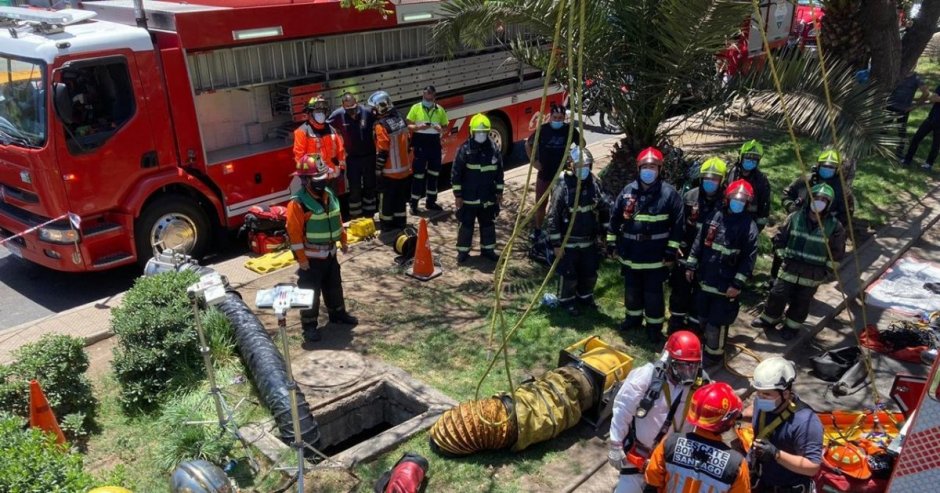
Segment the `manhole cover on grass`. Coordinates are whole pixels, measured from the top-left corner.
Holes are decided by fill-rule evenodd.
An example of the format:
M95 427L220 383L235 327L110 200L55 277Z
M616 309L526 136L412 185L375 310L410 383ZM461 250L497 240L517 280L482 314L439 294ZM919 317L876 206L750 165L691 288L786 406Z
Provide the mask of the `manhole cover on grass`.
M298 383L305 386L316 388L340 387L352 384L362 379L366 371L366 363L358 353L347 351L323 350L316 350L305 353L294 361L294 368L295 378Z

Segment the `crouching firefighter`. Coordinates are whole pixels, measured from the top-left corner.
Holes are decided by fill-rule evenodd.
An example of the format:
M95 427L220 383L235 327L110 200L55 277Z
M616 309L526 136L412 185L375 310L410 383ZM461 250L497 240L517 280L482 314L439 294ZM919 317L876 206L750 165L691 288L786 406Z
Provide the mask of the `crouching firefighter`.
M454 194L457 209L456 214L459 224L457 243L457 263L464 263L469 258L475 222L479 222L481 256L492 261L500 259L496 249L496 229L495 222L503 196L504 180L502 155L489 137L491 126L489 118L482 114L476 114L470 121L471 137L458 150L452 168L452 190Z
M682 434L673 434L658 444L654 450L645 473L646 486L643 493L748 493L750 489L748 464L743 455L722 441L721 434L731 429L742 412L742 402L729 385L723 382L715 382L701 387L692 395L687 421L695 430Z
M784 340L791 340L798 334L809 312L810 305L819 286L824 283L837 266L837 262L845 255L846 232L842 225L829 211L836 197L832 188L823 182L812 187L812 200L789 216L772 240L773 246L783 260L781 268L770 291L762 314L751 322L752 327L774 330L785 316L780 334Z
M643 475L652 451L663 438L672 432L678 433L683 429L691 400L689 395L708 380L701 366L702 355L700 341L691 331L677 331L667 339L660 361L648 363L630 373L619 390L614 402L610 431L608 460L611 465L620 470L620 477L614 493L639 493L643 491L644 480Z
M340 242L343 253L348 251L347 237L341 217L339 200L326 184L330 176L329 167L317 156L307 156L300 161L295 176L299 177L302 187L291 199L287 207L287 231L294 256L299 265L298 278L298 288L314 289L314 303L312 308L300 312L304 341L311 342L320 340L321 336L318 327L319 306L321 292L329 314L330 323L356 325L359 321L347 312L345 307L340 267L337 260L336 241Z
M714 157L705 161L699 169L700 184L686 192L683 197L685 226L679 249L679 265L683 267L673 269L669 281L671 290L669 300L670 315L668 329L669 333L691 327L698 331L699 321L695 313L695 285L687 280L685 267L690 250L698 233L707 219L722 205L724 179L727 172L727 164L719 158Z
M594 156L587 150L573 144L567 160L566 169L553 191L547 224L548 237L557 256L561 256L557 269L560 282L559 303L573 316L579 316L578 303L589 309L596 309L593 293L601 257L598 247L598 240L603 241L606 236L609 207L597 179L591 172ZM563 252L560 246L570 226L571 232ZM576 192L580 183L580 195Z
M704 352L708 363L719 363L724 357L724 345L729 326L736 320L739 310L738 297L752 273L757 258L757 239L759 234L757 226L746 211L747 204L755 198L750 183L742 179L729 184L725 192L725 200L722 208L712 213L699 232L689 254L686 276L690 284L697 276L699 285L696 302L701 331L704 335Z

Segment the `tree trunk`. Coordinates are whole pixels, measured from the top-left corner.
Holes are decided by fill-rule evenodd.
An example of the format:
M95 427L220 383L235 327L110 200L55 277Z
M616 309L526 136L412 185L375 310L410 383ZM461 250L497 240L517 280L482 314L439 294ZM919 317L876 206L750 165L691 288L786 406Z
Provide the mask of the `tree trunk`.
M900 67L901 44L898 23L897 4L896 0L862 0L861 5L861 17L865 40L871 51L871 74L882 86L886 91L892 91L901 78Z
M932 37L940 19L940 0L923 0L918 14L910 28L906 31L901 43L900 75L905 74L914 69L918 60Z

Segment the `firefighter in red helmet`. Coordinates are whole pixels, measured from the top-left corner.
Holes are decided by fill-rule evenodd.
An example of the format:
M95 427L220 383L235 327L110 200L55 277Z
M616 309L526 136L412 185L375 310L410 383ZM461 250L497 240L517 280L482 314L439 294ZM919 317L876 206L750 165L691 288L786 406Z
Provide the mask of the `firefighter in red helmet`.
M645 474L646 486L643 493L750 493L748 464L743 455L722 441L721 434L729 430L742 413L742 402L729 385L723 382L716 382L700 387L691 398L691 404L686 420L694 427L693 431L672 435L659 443L653 452Z
M668 270L675 261L684 230L684 210L682 198L675 188L662 179L663 155L658 149L651 147L642 151L637 158L638 178L623 189L611 210L607 243L615 248L621 264L621 271L624 278L626 316L620 327L622 331L639 328L645 323L647 335L652 342L662 341L662 330L665 317L664 285L668 276Z
M747 211L748 204L754 200L754 190L747 181L740 179L728 185L725 192L724 206L715 212L705 221L692 246L686 265L686 277L690 283L697 279L699 286L696 303L701 330L704 335L704 349L707 362L719 362L724 354L724 344L729 327L737 317L739 310L739 296L752 273L757 258L757 240L759 233L757 226Z
M708 379L701 366L702 354L700 341L694 333L687 331L677 331L670 336L658 361L645 364L630 373L620 388L614 402L609 441L609 463L621 472L615 493L640 493L643 488L643 473L652 450L666 435L682 431L689 405L689 395Z

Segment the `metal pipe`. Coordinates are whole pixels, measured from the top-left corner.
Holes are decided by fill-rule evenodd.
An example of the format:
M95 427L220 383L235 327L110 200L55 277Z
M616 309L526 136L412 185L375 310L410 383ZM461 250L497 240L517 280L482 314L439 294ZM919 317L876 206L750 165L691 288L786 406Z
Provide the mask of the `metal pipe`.
M296 448L297 456L297 493L304 493L304 479L305 469L304 465L305 457L305 444L302 437L298 410L297 389L297 384L293 377L286 324L286 313L278 312L277 314L278 328L280 335L286 367L288 380L287 385L291 407L291 416L294 435L294 442L291 444Z
M145 29L148 29L148 26L146 14L143 4L143 0L133 0L135 19L138 27Z

